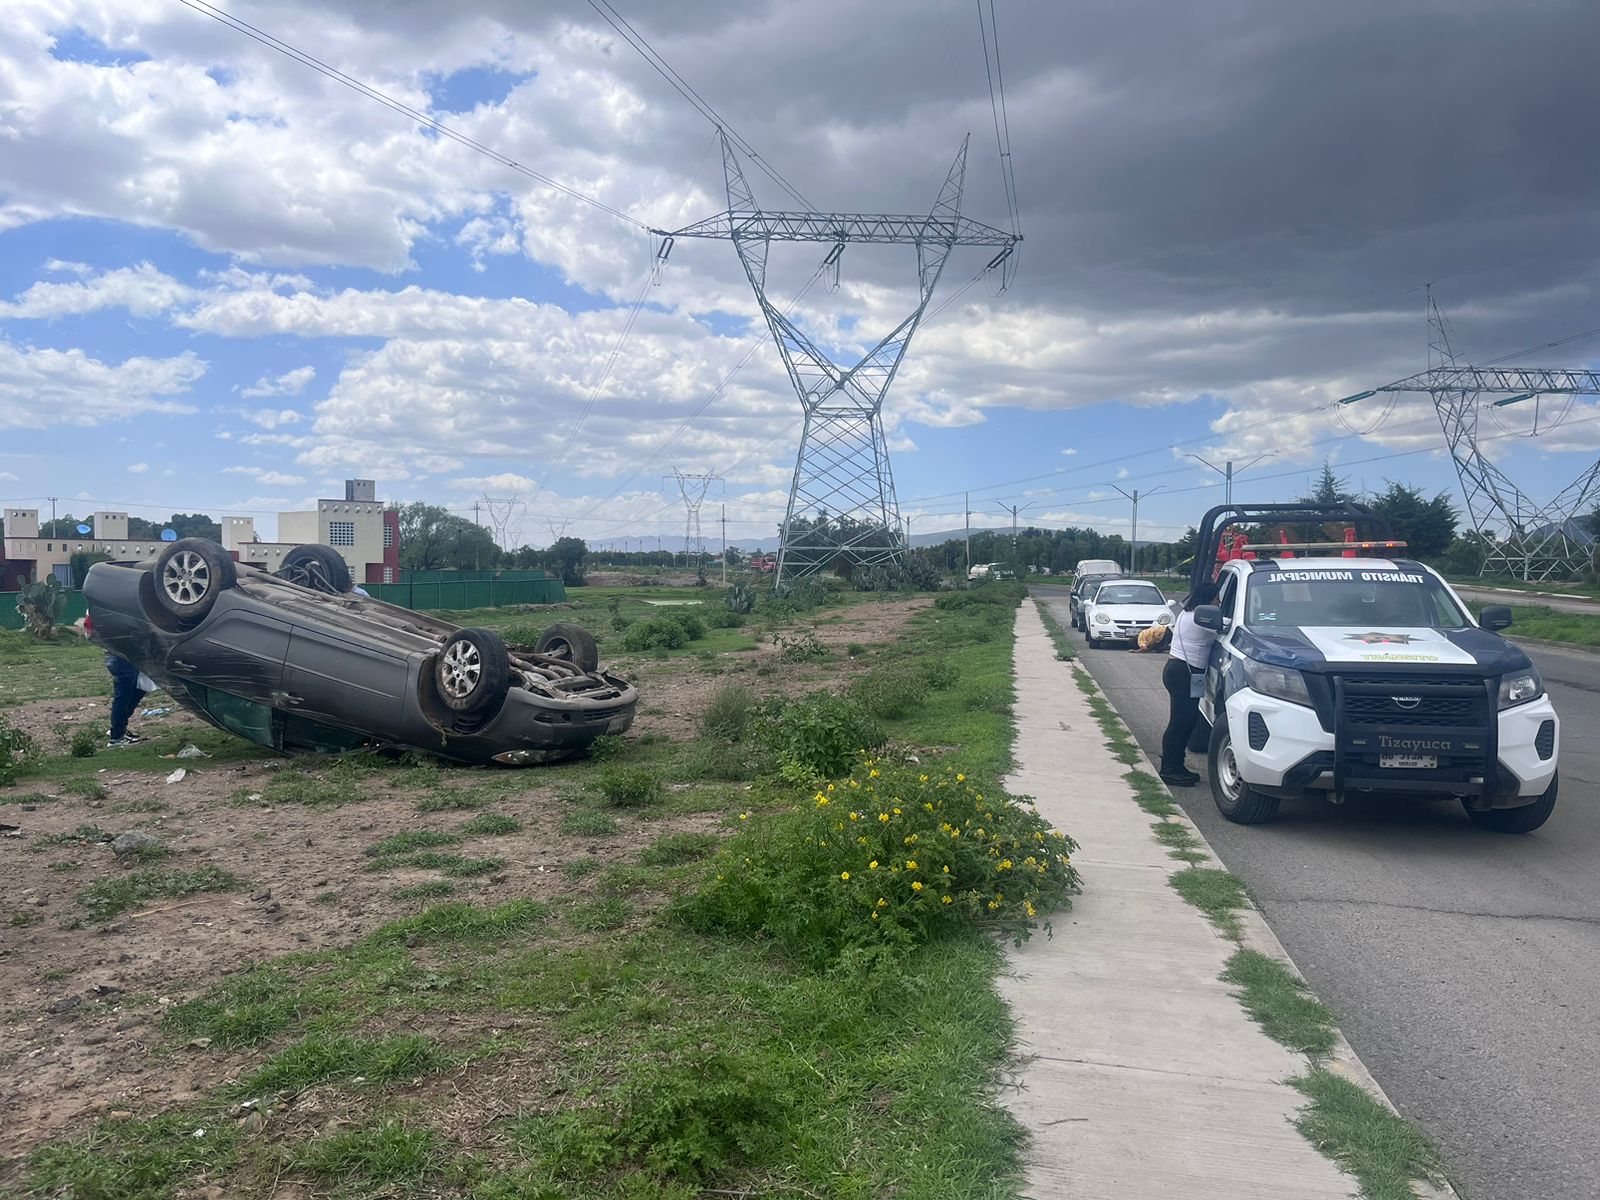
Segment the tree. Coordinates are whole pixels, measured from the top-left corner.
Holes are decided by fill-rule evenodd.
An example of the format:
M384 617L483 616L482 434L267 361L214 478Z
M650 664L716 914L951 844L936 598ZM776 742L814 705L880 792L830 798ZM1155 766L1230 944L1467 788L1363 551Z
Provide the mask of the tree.
M1442 554L1455 540L1458 514L1448 494L1442 491L1431 499L1425 498L1421 490L1390 480L1387 491L1372 498L1371 507L1390 524L1396 537L1407 542L1409 550L1414 557L1432 560Z
M1356 495L1348 490L1348 480L1337 477L1332 471L1330 460L1325 459L1318 482L1310 494L1300 498L1300 503L1315 505L1332 505L1350 502L1356 499Z
M174 529L179 539L191 537L202 538L218 542L222 540L221 528L218 522L207 515L200 513L189 514L183 513L173 513L165 526Z
M69 513L54 520L41 522L39 537L69 540L89 536L79 532L76 526L88 522Z
M565 586L583 586L585 582L584 570L588 551L586 544L580 537L562 537L553 543L545 553L546 568L559 575Z
M415 501L398 509L401 541L400 565L405 570L491 569L499 565L501 554L488 531L473 522L451 513L443 507Z

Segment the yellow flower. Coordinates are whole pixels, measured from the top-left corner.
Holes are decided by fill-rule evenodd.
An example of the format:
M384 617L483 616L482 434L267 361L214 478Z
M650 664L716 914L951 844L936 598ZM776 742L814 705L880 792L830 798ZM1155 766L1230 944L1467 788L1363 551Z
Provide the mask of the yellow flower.
M950 867L947 865L943 867L943 874L950 874Z
M924 802L923 806L925 811L932 812L934 811L934 805L930 802Z
M874 768L869 771L869 778L875 778L879 777L879 773L877 769Z
M739 820L743 821L747 821L750 816L750 812L744 812L739 815Z
M879 914L875 911L871 913L871 920L875 921L879 920Z
M902 810L898 807L894 807L892 810L895 815L902 815Z
M849 820L854 821L859 820L859 813L853 811L849 813Z
M987 907L990 910L996 910L999 906L998 902L992 900L988 902Z
M917 869L917 864L915 860L906 860L906 869L909 871L913 871Z
M841 880L848 881L851 877L849 871L843 871L840 875Z
M1036 911L1031 902L1025 902L1025 909L1027 916L1031 918L1036 916Z
M877 860L873 860L869 862L869 869L875 870L878 868L879 864Z
M915 844L920 840L920 836L917 834L912 834L903 839L903 844Z
M965 782L966 776L963 774L958 773L955 778L958 783Z
M1013 868L1013 863L1011 859L1007 858L999 863L999 870L1009 870Z
M889 813L881 813L879 815L880 822L888 822L890 819Z
M921 774L919 777L919 782L925 783L928 782L929 777L925 774Z
M959 838L960 834L960 829L950 829L950 837L953 839Z
M868 845L869 839L864 836L859 836L856 840L858 845Z
M923 884L919 881L913 881L912 885L912 890L916 892L923 890Z
M724 874L718 873L716 877L717 880L720 881L724 880Z
M947 905L953 903L953 897L947 894L941 897L941 903Z
M880 897L877 903L877 908L887 907L888 902L884 897Z
M831 793L835 790L835 786L833 783L829 783L826 788L827 792Z

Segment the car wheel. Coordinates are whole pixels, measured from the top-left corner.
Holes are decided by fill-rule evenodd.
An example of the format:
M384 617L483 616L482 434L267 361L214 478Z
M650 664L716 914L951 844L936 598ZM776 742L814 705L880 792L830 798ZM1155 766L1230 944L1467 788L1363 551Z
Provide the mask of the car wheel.
M599 666L599 651L594 637L583 627L571 624L560 623L553 625L540 636L535 647L535 652L570 663L584 673L594 672Z
M1234 752L1227 724L1219 712L1219 720L1212 730L1208 758L1208 768L1214 801L1221 814L1232 823L1253 824L1265 822L1278 814L1279 798L1265 795L1253 789L1242 778Z
M1496 832L1521 834L1531 832L1541 827L1548 820L1557 801L1559 778L1558 772L1544 793L1532 803L1512 808L1475 811L1471 809L1465 810L1473 822L1481 828Z
M308 544L295 547L285 554L276 575L289 582L328 594L341 595L351 590L352 580L349 568L343 557L330 547L318 544Z
M219 593L236 583L235 563L219 543L203 538L184 538L169 544L158 557L154 571L157 601L165 612L185 623L197 622L210 611Z
M487 718L499 711L509 690L511 669L509 654L504 642L495 631L479 628L467 628L456 631L446 642L435 660L434 675L440 698L447 707L456 713Z

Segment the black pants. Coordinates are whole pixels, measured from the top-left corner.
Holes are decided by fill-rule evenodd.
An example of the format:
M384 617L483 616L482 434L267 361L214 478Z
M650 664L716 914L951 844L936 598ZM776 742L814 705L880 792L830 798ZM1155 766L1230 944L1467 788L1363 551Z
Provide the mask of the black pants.
M113 682L113 694L109 735L112 740L119 740L126 734L128 722L146 693L140 690L138 685L140 673L133 663L119 656L107 654L105 661Z
M1162 773L1182 773L1185 769L1185 753L1199 719L1198 699L1190 694L1191 668L1182 660L1169 657L1163 671L1162 680L1169 695L1169 722L1163 736L1160 769Z

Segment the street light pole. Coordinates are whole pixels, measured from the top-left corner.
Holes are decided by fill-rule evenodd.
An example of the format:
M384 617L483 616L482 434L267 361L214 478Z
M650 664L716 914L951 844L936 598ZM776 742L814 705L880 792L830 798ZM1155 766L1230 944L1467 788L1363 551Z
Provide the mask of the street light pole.
M1161 486L1142 493L1136 488L1131 493L1114 484L1114 489L1132 502L1130 568L1129 572L1131 576L1137 574L1137 555L1138 551L1137 532L1138 508L1140 499L1162 490Z
M1233 460L1227 460L1224 466L1220 467L1197 454L1186 452L1185 456L1196 460L1223 476L1225 481L1225 490L1224 503L1231 506L1233 494L1233 483L1236 473L1241 473L1257 463L1275 455L1276 451L1269 451L1256 457L1236 468Z

